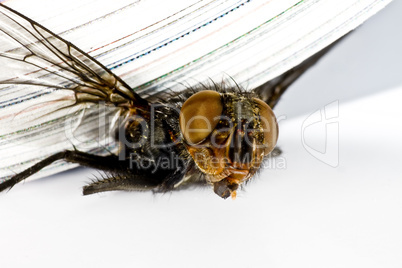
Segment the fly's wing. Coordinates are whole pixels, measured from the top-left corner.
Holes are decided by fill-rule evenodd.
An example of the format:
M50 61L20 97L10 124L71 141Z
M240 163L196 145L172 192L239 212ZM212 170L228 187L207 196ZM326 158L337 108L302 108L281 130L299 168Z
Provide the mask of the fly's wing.
M315 64L334 47L338 43L346 37L342 37L342 38L331 45L323 49L304 61L298 65L292 68L281 75L269 81L254 89L255 93L273 109L276 105L284 92L303 74Z
M95 60L70 43L62 39L35 22L4 5L0 5L0 146L2 154L0 158L0 182L28 167L49 155L62 150L82 145L84 151L96 151L103 150L111 143L99 144L108 134L111 120L104 119L125 113L130 109L147 107L147 102L131 91L129 87L120 79ZM101 102L112 107L96 109ZM55 167L47 173L58 172ZM104 134L99 134L99 128L103 128ZM86 140L85 144L80 144L79 140Z

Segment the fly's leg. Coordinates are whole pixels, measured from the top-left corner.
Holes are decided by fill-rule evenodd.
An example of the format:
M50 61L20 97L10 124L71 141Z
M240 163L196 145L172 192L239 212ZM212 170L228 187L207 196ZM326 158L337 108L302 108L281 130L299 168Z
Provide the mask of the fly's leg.
M6 189L10 188L49 165L58 160L62 160L105 171L109 174L107 178L102 178L103 180L91 183L90 185L84 187L84 195L103 191L120 190L148 190L153 188L160 184L159 179L155 179L149 176L146 172L143 174L137 170L130 170L130 169L126 161L119 161L118 157L114 155L106 156L99 156L77 151L71 151L67 150L50 156L27 169L17 174L5 182L0 184L0 192Z
M189 162L184 161L173 169L166 169L162 168L156 169L153 166L151 169L131 168L129 173L121 172L110 173L86 186L83 189L83 194L86 195L100 192L116 190L135 191L145 191L152 190L155 192L162 192L162 193L174 190L185 180L185 175L192 166Z
M122 165L116 156L98 156L78 151L73 151L65 150L67 151L60 152L50 156L41 161L25 170L17 174L5 182L0 184L0 192L6 189L11 188L16 184L24 180L30 176L36 173L45 167L49 165L58 160L64 160L68 162L75 163L96 169L100 169L108 171L115 171Z
M177 169L172 172L170 172L164 176L163 182L155 189L158 192L167 192L173 190L179 186L184 182L185 178L185 174L192 168L193 168L193 165L188 162L184 163L183 164L183 165L178 166Z
M184 176L184 172L178 168L177 170L168 172L162 171L153 174L146 170L142 170L142 172L134 172L133 174L123 173L108 174L94 181L83 188L83 194L87 195L101 192L118 190L129 191L147 191L152 190L156 192L166 192L174 190L183 180Z

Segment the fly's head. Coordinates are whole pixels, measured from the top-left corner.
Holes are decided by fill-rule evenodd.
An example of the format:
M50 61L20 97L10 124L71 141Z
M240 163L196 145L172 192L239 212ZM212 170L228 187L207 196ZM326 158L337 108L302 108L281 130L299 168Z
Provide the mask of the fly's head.
M278 135L278 127L274 113L266 103L257 98L251 98L240 93L219 93L208 89L195 94L184 102L180 114L180 129L187 149L199 169L206 175L207 181L213 184L215 193L224 198L231 196L235 198L238 187L253 176L260 166L265 156L269 154L275 147Z

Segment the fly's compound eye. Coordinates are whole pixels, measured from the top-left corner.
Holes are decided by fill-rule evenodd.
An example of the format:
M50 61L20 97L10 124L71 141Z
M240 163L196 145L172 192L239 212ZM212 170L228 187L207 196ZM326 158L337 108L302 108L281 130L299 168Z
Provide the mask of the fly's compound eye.
M211 90L205 90L195 94L185 101L181 109L180 116L180 129L186 141L191 144L197 144L206 138L212 132L219 122L223 109L223 105L221 101L221 97L219 93Z
M278 137L278 127L277 123L276 118L272 110L266 103L259 99L255 98L253 98L254 102L256 103L260 110L260 117L261 125L263 129L264 137L264 154L266 155L270 153L274 148L276 144Z

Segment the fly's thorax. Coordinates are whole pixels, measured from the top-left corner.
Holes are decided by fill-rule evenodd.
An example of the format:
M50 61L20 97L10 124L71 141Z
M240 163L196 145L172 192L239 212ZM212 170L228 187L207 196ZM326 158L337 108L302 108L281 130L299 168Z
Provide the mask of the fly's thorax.
M175 107L171 107L165 104L155 103L157 104L150 104L148 111L138 110L127 115L122 120L116 136L120 144L120 153L123 149L126 151L120 154L128 157L132 153L141 154L153 159L165 154L167 152L180 150L179 154L181 154L181 149L175 141L177 140L180 135L178 123L179 119L179 111Z
M130 109L129 111L119 118L115 119L115 138L120 144L120 150L123 148L136 148L140 147L148 137L150 132L149 123L150 113L147 111L139 111L135 109Z
M215 192L222 197L227 197L228 190L233 197L238 186L253 175L259 167L265 155L269 154L275 146L278 135L278 129L275 117L269 106L259 99L249 97L245 94L237 93L219 93L214 91L206 90L197 93L192 96L183 104L180 115L180 128L186 147L199 169L205 174L208 181L214 184Z

